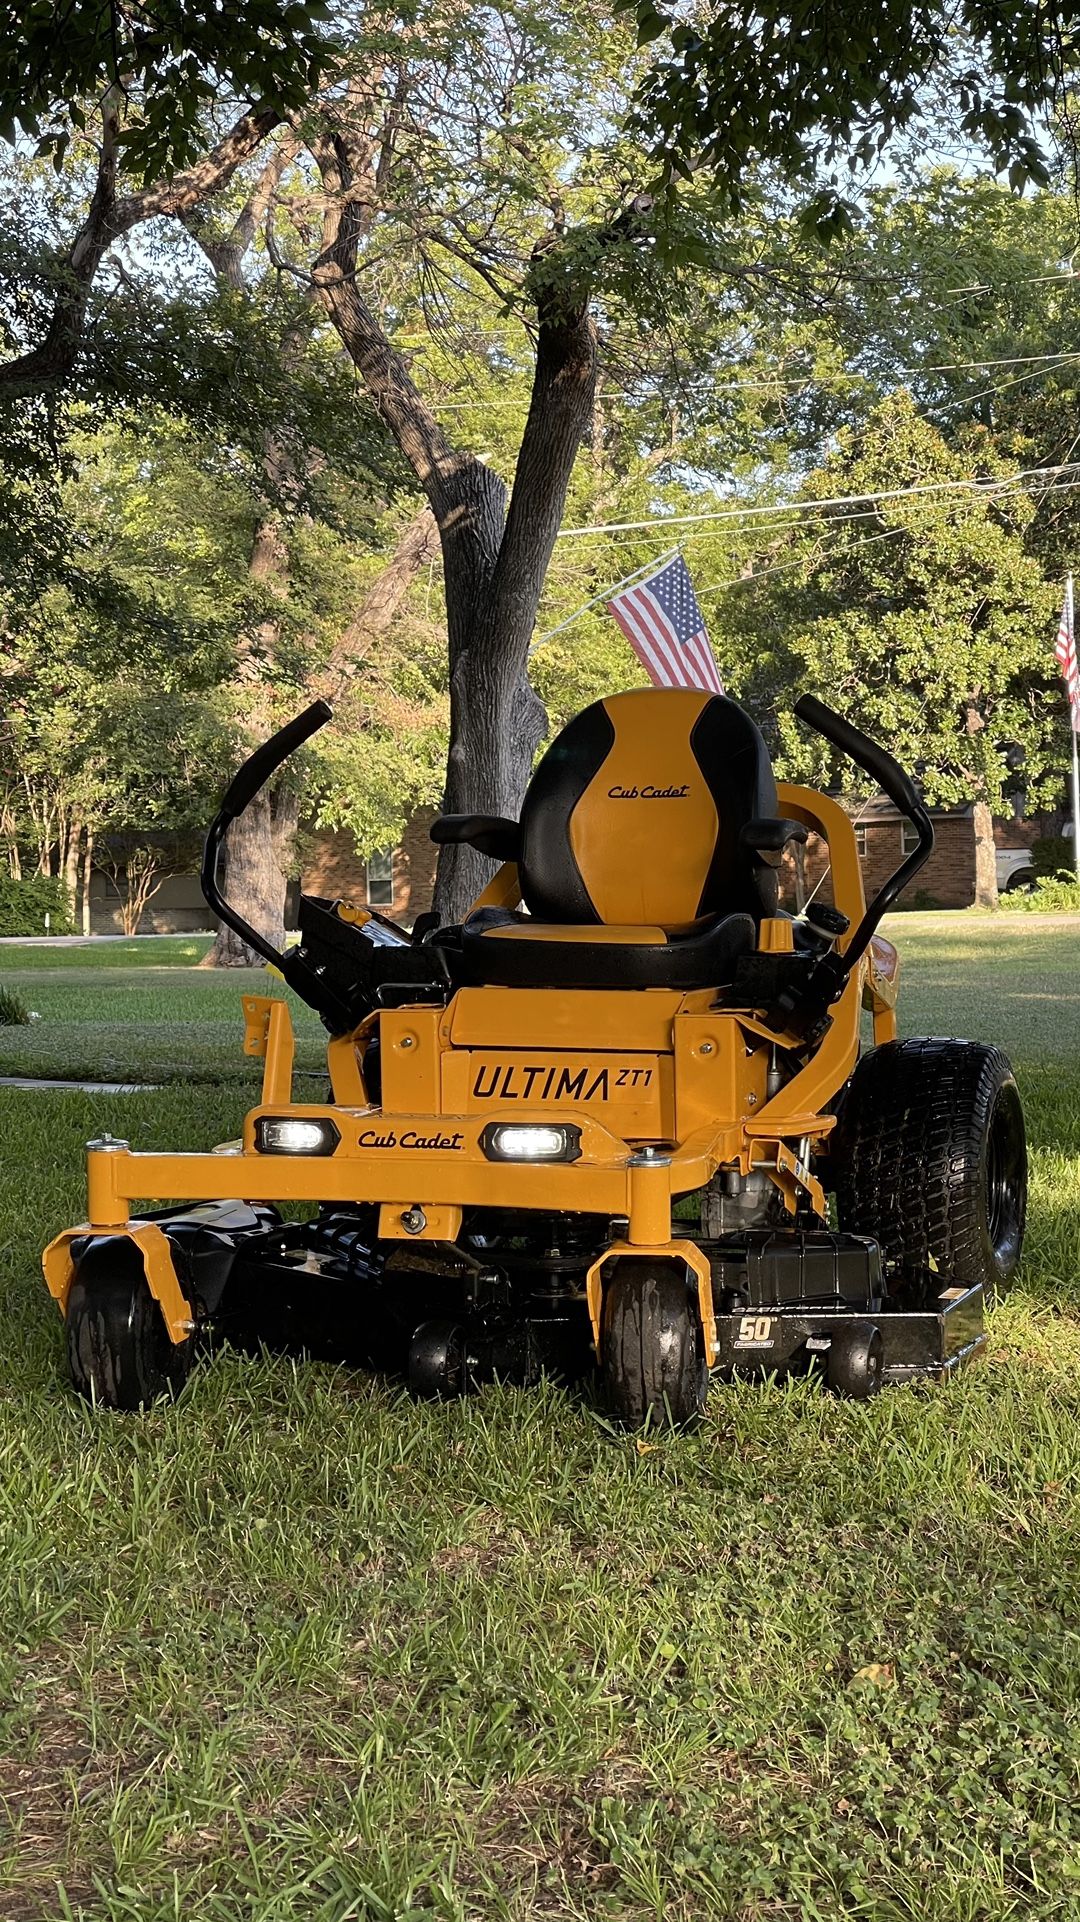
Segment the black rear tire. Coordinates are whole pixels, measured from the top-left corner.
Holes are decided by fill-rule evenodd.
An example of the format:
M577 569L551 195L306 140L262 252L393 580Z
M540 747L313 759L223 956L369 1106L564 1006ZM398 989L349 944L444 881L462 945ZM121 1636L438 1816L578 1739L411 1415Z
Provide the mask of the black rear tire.
M1020 1260L1026 1215L1027 1159L1023 1111L1009 1062L1000 1050L982 1043L947 1039L913 1039L879 1046L860 1060L844 1096L830 1154L835 1174L839 1224L844 1230L876 1238L885 1258L913 1280L936 1268L943 1286L983 1286L988 1300L1005 1293Z
M607 1402L613 1416L626 1427L657 1426L686 1427L698 1422L704 1410L710 1380L696 1295L678 1263L624 1257L617 1262L605 1289L602 1320L600 1365Z
M138 1274L122 1265L114 1274L97 1274L85 1281L76 1273L68 1297L65 1319L67 1359L71 1380L78 1393L96 1405L114 1410L137 1411L164 1397L178 1396L191 1370L195 1343L191 1336L178 1345L171 1341L159 1305L151 1294L140 1266Z

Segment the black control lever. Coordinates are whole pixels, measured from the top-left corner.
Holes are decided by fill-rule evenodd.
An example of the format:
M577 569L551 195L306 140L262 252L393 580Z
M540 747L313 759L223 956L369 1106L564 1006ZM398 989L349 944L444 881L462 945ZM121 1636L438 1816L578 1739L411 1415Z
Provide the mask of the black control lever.
M278 768L332 717L332 709L326 701L318 700L285 725L252 753L232 779L206 837L200 878L203 895L213 912L267 961L287 972L286 957L265 940L225 899L217 882L220 856L228 826L241 815Z
M934 828L913 780L885 749L814 696L802 695L793 706L796 716L861 767L914 827L919 838L916 846L880 889L866 910L843 953L831 952L818 963L800 1001L799 1025L810 1025L813 1019L823 1016L828 1006L839 997L848 978L866 951L885 913L928 859L934 847Z

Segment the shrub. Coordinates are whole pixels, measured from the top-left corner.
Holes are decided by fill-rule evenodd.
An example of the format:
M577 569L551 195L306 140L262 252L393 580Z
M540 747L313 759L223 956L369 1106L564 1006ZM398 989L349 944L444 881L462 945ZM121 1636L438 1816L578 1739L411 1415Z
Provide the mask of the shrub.
M1036 840L1031 845L1031 858L1037 879L1052 879L1064 873L1071 873L1073 866L1073 852L1071 840L1063 836L1047 836Z
M50 916L50 932L57 934L71 934L74 930L70 900L64 883L60 878L40 875L17 880L0 873L0 936L33 936L45 934L45 914Z
M999 907L1011 912L1080 912L1080 882L1073 871L1060 871L1052 876L1039 879L1031 890L1010 892L1000 895Z
M29 1025L31 1017L26 1005L16 993L0 986L0 1027L8 1027Z
M896 905L901 908L906 908L914 912L924 912L940 910L943 904L932 892L919 888L909 895L905 895Z

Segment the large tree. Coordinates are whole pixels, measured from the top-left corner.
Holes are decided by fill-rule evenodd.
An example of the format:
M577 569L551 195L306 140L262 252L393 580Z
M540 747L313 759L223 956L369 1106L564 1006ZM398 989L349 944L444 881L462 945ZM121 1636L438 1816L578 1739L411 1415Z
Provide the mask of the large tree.
M848 137L861 160L925 109L927 89L957 73L941 7L897 9L801 8L775 15L726 6L705 35L674 27L677 61L645 104L669 130L649 161L620 129L639 67L621 32L598 5L568 15L431 0L425 7L341 9L332 67L299 108L274 95L243 100L226 126L223 87L209 88L208 144L176 171L148 180L155 142L138 142L155 84L111 87L99 115L92 196L78 232L60 252L48 316L0 369L0 391L34 397L69 383L78 367L97 274L133 230L164 217L193 226L245 180L240 229L224 229L238 273L246 261L294 283L334 330L434 517L443 556L450 685L450 743L445 799L451 809L515 813L545 721L526 672L539 599L579 449L594 428L599 345L637 308L666 323L680 268L709 266L744 308L775 268L744 246L730 274L731 235L720 223L763 162L791 180L806 178ZM531 398L510 475L453 430L416 374L400 326L403 277L423 286L427 324L444 327L486 291L490 316L514 314L519 329L513 367L531 362ZM1033 132L1040 111L1055 98L1067 58L1047 36L1055 17L1046 7L1011 37L999 31L996 12L970 3L962 11L972 47L961 88L985 69L989 85L964 107L966 130L1031 174L1041 166ZM440 863L437 905L446 916L461 912L486 870L480 856L452 847ZM651 201L674 164L695 177L680 200ZM243 832L259 867L273 823L254 814ZM701 111L664 116L674 68L684 107L693 96ZM666 24L650 7L638 24L647 36ZM272 648L252 651L253 675Z

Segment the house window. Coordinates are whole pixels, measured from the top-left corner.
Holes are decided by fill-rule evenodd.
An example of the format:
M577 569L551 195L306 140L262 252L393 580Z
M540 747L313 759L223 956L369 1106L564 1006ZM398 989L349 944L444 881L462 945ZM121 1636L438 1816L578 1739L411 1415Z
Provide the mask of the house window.
M905 857L913 853L919 845L920 838L917 828L905 821L901 826L901 842L902 852Z
M861 860L867 856L867 828L863 826L856 826L854 831L857 851Z
M366 864L367 886L367 903L372 908L392 907L394 895L393 851L380 851L369 856Z

